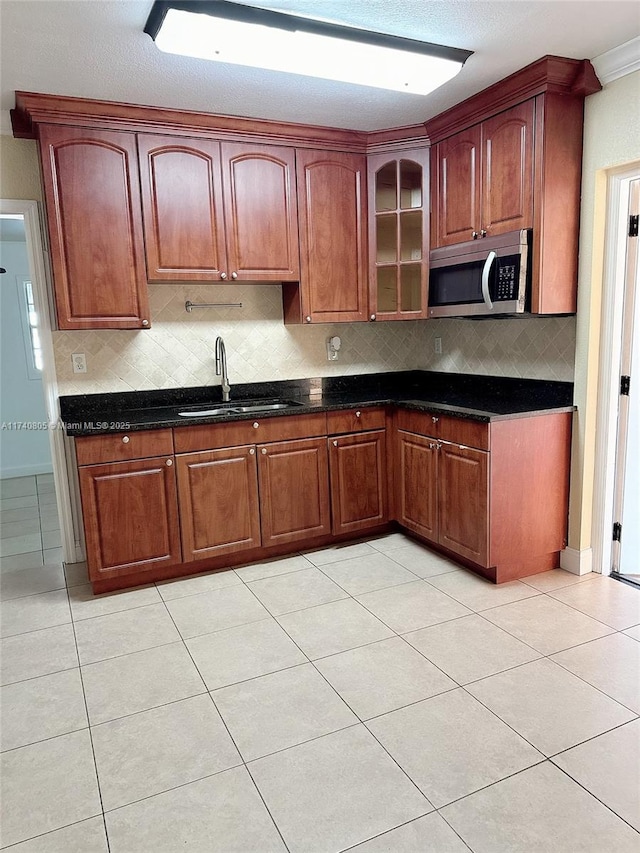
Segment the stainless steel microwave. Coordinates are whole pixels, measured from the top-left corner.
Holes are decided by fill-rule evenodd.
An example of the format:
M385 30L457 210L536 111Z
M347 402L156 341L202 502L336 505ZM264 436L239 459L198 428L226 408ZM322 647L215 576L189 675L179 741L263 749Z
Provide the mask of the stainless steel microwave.
M531 257L531 229L503 233L495 237L488 237L436 249L430 252L429 294L429 317L449 317L492 316L520 314L530 309Z

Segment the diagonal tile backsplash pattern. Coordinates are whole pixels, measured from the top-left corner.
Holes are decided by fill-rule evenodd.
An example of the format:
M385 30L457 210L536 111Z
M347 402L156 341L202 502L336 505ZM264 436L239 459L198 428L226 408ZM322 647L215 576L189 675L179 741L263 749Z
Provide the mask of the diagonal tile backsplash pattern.
M487 321L443 320L285 326L282 317L281 285L232 285L170 284L149 287L152 327L146 331L110 330L53 332L60 395L219 384L214 371L214 345L217 334L225 338L231 383L390 371L421 368L455 372L565 380L573 380L575 340L575 318L535 318ZM185 300L196 302L243 302L242 309L197 309L187 314ZM326 361L326 338L337 334L343 339L338 362ZM88 373L79 375L72 372L71 353L86 353ZM443 355L434 355L434 338L442 337Z

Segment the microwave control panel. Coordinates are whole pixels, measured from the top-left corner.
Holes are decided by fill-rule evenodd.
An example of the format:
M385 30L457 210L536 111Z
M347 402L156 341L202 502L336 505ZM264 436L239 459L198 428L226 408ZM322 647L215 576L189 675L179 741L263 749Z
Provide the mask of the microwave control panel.
M499 301L505 301L517 298L516 279L517 272L515 263L502 266L498 266L497 291L495 298Z

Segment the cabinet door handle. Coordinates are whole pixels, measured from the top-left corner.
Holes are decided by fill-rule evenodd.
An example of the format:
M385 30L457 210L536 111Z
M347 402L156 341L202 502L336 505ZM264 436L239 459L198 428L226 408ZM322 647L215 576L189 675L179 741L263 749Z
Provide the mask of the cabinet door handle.
M339 441L335 440L334 439L333 444L336 447L338 447L338 442Z
M250 448L249 453L249 455L255 455L255 448Z
M305 321L308 323L311 323L312 318L309 315L305 317Z
M376 314L371 314L370 316L370 320L373 321L377 320L376 319Z
M166 465L169 467L171 467L173 464L173 460L171 459L167 459L166 461Z
M483 228L480 232L480 236L483 238L487 236L487 231L484 229Z
M436 443L430 442L429 445L429 449L432 450L437 450L438 448L438 444Z
M143 319L142 322L142 326L146 326L145 327L149 326L149 320L145 319Z
M261 452L262 455L266 455L267 453L267 449L262 447Z
M238 278L238 273L234 271L233 271L231 275L231 277L234 281L235 280Z
M478 237L478 232L474 231L472 233L472 239L476 240Z
M226 272L222 272L220 273L220 277L222 280L226 280L227 278L227 274Z
M360 418L361 416L361 412L356 410L355 415L356 418Z
M259 427L259 422L254 422L252 425L254 429L258 429Z
M124 435L122 439L122 443L127 444L130 442L130 439L128 435Z
M432 421L434 424L439 422L439 417L433 416L432 417Z

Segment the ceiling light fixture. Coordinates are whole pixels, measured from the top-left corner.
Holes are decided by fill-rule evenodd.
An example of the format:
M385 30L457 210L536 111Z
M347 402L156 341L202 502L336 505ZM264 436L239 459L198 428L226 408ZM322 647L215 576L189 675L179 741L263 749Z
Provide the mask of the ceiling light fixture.
M144 29L162 51L222 62L422 95L429 93L455 76L472 52L304 17L300 17L219 0L155 0Z

